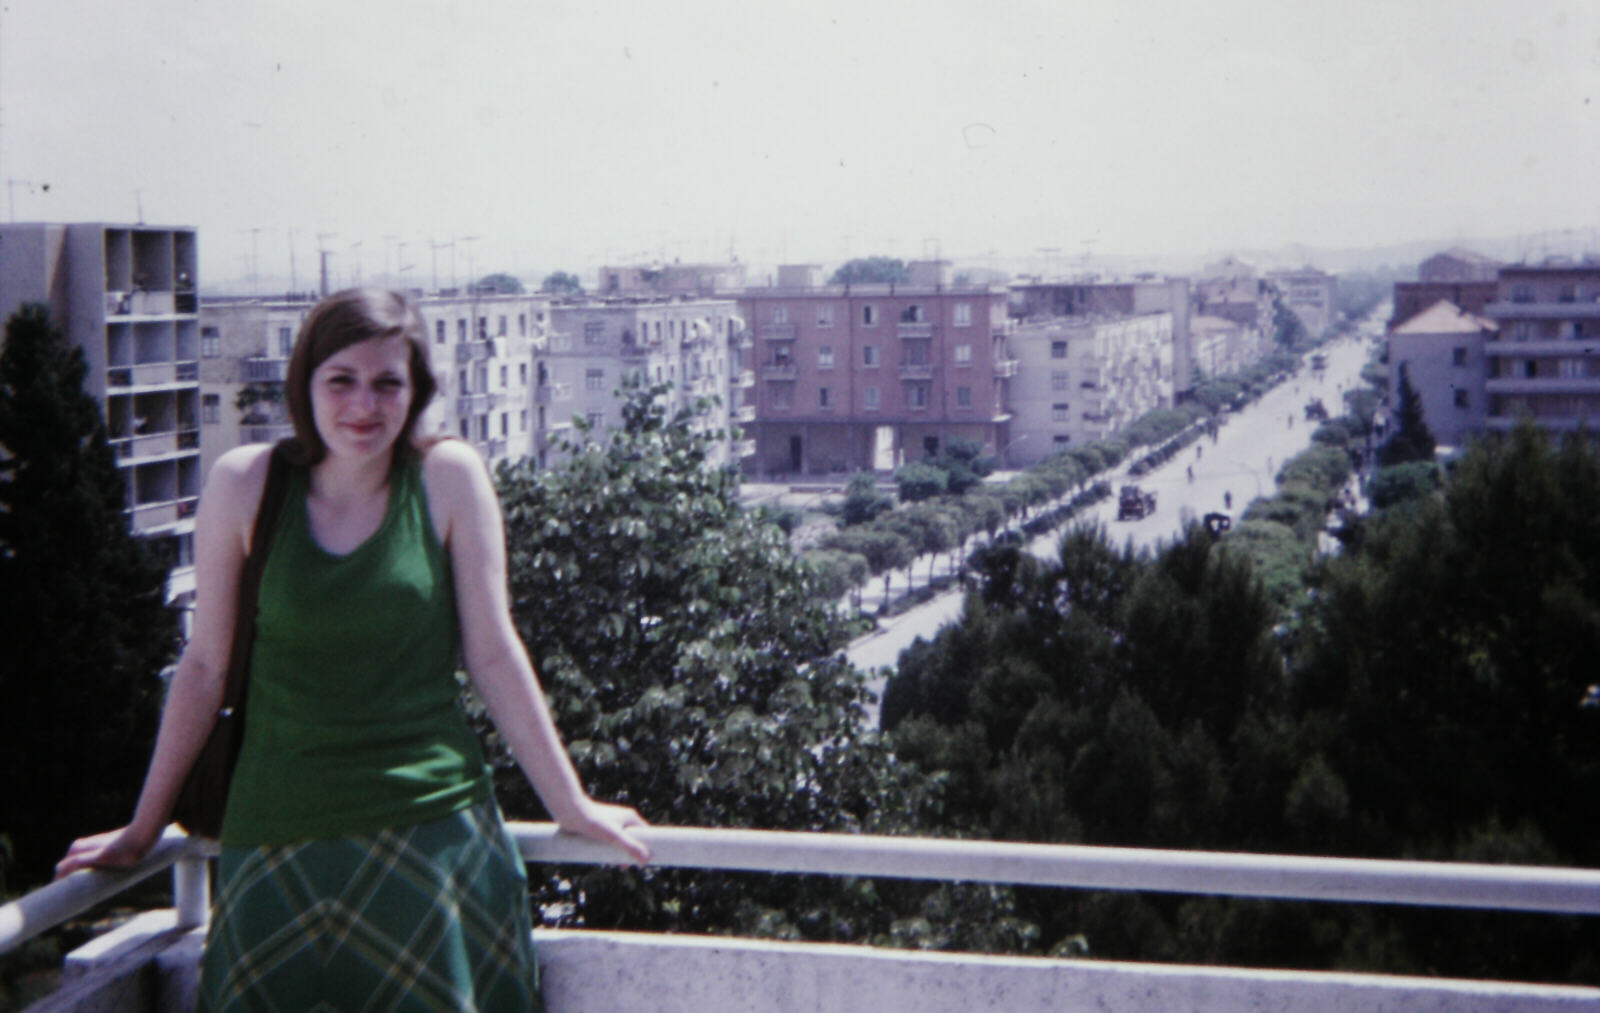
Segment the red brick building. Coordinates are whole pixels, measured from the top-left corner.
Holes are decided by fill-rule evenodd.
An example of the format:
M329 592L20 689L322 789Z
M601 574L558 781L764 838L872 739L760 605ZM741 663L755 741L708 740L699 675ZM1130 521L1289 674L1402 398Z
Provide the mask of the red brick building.
M756 444L756 452L744 460L748 472L763 476L825 475L894 468L942 448L956 436L980 443L988 454L998 453L1007 442L1007 382L1018 368L1008 346L1007 292L1001 287L947 285L940 262L913 263L911 284L826 286L815 284L816 270L783 268L777 287L746 289L739 303L755 339L745 366L755 371L756 420L745 428Z

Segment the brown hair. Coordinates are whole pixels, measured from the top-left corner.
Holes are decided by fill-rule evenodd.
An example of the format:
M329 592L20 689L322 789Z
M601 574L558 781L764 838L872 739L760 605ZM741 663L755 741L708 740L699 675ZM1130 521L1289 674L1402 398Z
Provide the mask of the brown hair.
M401 293L377 287L350 288L325 297L314 306L300 328L288 365L285 396L295 435L291 452L295 463L308 468L324 459L328 450L316 428L311 405L310 387L312 374L324 361L351 345L375 338L406 337L410 347L409 365L412 399L401 435L396 439L392 464L397 469L421 449L416 430L418 420L436 393L437 385L432 372L426 324L415 306Z

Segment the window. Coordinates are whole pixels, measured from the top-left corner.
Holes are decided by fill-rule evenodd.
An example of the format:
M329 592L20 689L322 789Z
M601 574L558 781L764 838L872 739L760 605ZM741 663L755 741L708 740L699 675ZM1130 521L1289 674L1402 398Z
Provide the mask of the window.
M527 337L527 317L526 313L518 313L518 326L519 336L523 337Z
M586 389L592 391L602 390L604 382L604 369L587 369L585 375Z
M830 408L830 389L827 387L821 387L818 392L819 396L819 408Z
M867 410L878 410L880 407L880 389L875 386L869 386L865 388L865 398L864 405Z
M586 344L596 344L604 340L605 326L604 321L593 320L584 322L584 339Z
M214 327L203 327L201 333L201 355L205 358L214 358L220 354L220 337L218 329Z
M528 364L525 362L519 364L519 384L526 385L528 381Z
M1056 403L1052 405L1052 420L1058 422L1064 422L1069 421L1070 417L1069 412L1069 405L1066 403Z
M446 322L438 319L435 323L435 333L436 343L441 344L445 343L446 339Z
M519 432L527 432L529 419L527 409L520 410L519 423Z
M910 323L925 322L926 317L923 308L920 304L909 304L901 314L901 321Z
M466 418L460 418L458 427L460 439L466 440L470 438L469 420Z
M956 399L957 407L962 408L970 408L972 405L972 389L968 386L958 386L956 392Z
M867 367L876 367L879 363L878 350L876 345L863 345L863 365Z
M1053 437L1053 443L1058 446L1070 444L1071 439L1070 435L1058 434Z
M603 425L604 414L600 411L592 411L587 413L586 417L589 427L594 430L599 430Z
M778 306L774 308L772 322L775 324L787 324L789 321L788 308L785 306Z
M1067 356L1067 341L1051 341L1050 353L1052 359L1065 359Z
M927 407L928 399L928 386L924 384L911 384L908 390L908 402L910 407L914 409L922 409Z
M1513 328L1513 340L1521 342L1533 339L1533 324L1529 321L1518 321Z
M202 398L202 423L209 424L217 424L220 420L220 394L204 394Z
M467 322L465 318L458 318L457 323L457 337L458 341L463 342L467 339Z
M506 336L508 332L508 317L505 315L498 315L498 326L497 330L498 336Z
M862 306L862 323L866 326L875 326L877 322L877 315L874 305L867 304Z
M967 303L957 303L954 308L954 326L959 327L967 327L971 325L972 309L971 304Z
M470 393L471 388L467 371L461 370L458 375L458 394L464 394Z
M972 360L972 344L959 344L954 347L954 358L957 365L969 365Z
M790 384L768 384L768 403L775 409L788 410L791 406Z
M825 369L832 369L834 366L834 357L832 346L828 346L824 345L819 347L818 356L818 368Z
M1057 391L1061 391L1069 389L1069 375L1067 371L1059 370L1051 372L1051 389Z
M289 357L292 351L293 339L292 329L288 327L279 327L278 334L279 356L285 358Z
M1454 389L1453 395L1454 405L1459 408L1469 408L1469 398L1467 389Z
M825 304L817 307L816 326L819 328L831 328L833 325L833 306Z
M487 316L481 316L477 318L477 336L479 340L487 340L488 336Z
M1452 364L1459 367L1467 365L1467 348L1459 346L1452 349Z

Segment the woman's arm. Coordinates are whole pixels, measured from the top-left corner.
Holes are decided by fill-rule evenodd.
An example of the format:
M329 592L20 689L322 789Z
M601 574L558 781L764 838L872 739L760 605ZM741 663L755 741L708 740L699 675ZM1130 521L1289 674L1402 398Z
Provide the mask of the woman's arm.
M265 480L270 447L252 445L227 452L213 467L200 502L195 531L196 603L190 635L169 687L152 758L132 821L127 827L75 841L56 869L57 878L84 867L122 867L138 863L153 846L166 826L180 788L213 725L221 699L234 626L237 583Z
M466 667L502 738L562 829L620 848L638 863L648 862L651 852L628 828L647 825L632 808L598 803L587 795L563 746L527 654L516 633L510 616L503 523L497 498L484 463L469 445L448 439L431 447L425 460L424 475L435 526L450 554Z

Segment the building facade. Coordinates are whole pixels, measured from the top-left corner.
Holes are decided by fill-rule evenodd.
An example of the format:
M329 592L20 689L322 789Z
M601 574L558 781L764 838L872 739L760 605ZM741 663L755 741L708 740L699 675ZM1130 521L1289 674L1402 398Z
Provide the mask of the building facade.
M8 317L26 302L45 303L71 343L82 349L88 366L84 387L103 407L111 445L128 490L124 514L133 533L164 542L176 562L168 581L168 598L187 601L193 594L193 527L202 479L199 370L201 338L196 287L197 245L194 229L95 223L12 223L0 225L0 314Z
M1165 312L1171 317L1171 339L1172 383L1175 396L1181 398L1190 390L1194 352L1190 322L1192 302L1189 279L1181 277L1163 278L1141 276L1132 281L1031 282L1012 285L1012 314L1025 322L1058 317L1108 315L1137 316Z
M755 380L741 360L750 345L735 303L726 299L643 298L569 301L551 307L551 336L536 365L535 389L536 411L534 452L543 467L561 457L563 443L577 438L574 418L582 418L597 435L622 424L618 392L628 383L672 385L667 397L668 413L705 402L693 425L705 432L723 434L714 445L710 464L729 465L754 448L734 432L754 417L742 397Z
M1592 429L1600 425L1600 261L1573 262L1559 257L1537 265L1509 265L1500 269L1497 298L1485 308L1484 316L1498 325L1496 336L1485 344L1486 364L1487 427L1506 430L1526 415L1547 430L1562 431L1585 425Z
M1011 329L1005 291L997 287L949 285L942 262L913 262L910 284L833 286L815 284L821 273L808 264L779 269L780 286L746 289L739 304L754 333L755 400L754 454L744 460L748 473L765 476L838 475L859 470L887 471L938 452L953 438L976 441L989 455L1001 452L1010 438L1007 386L1018 370L1007 343Z
M1495 323L1442 300L1391 331L1388 338L1389 394L1392 410L1402 371L1422 402L1424 419L1440 446L1461 446L1469 435L1482 431L1487 410L1485 349L1497 333Z
M1011 441L1003 462L1009 466L1027 466L1083 442L1110 437L1148 411L1173 405L1173 319L1168 312L1133 314L1100 314L1050 318L1021 323L1009 340L1020 366L1011 390Z
M1334 275L1309 267L1296 270L1270 272L1267 280L1274 286L1288 308L1297 316L1311 338L1318 338L1330 329L1337 319L1336 301L1337 283Z

